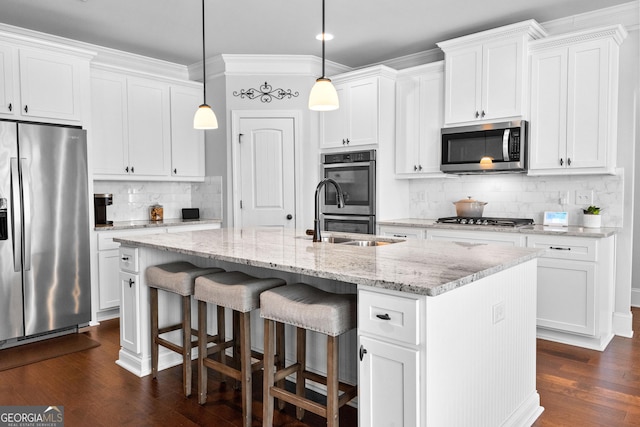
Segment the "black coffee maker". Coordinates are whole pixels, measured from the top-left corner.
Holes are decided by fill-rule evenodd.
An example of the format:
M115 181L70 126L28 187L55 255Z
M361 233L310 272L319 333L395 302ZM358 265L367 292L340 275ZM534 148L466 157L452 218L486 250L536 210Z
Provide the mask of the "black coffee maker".
M114 221L107 221L107 206L112 205L112 201L113 197L111 193L106 193L104 194L94 194L95 227L98 227L112 225Z

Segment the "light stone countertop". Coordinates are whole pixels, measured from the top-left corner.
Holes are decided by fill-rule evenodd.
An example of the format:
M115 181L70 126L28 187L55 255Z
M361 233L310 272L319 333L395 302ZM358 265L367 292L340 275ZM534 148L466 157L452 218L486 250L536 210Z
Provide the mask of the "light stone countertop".
M96 231L109 231L146 228L179 226L205 224L215 224L222 223L222 219L209 219L203 218L190 220L186 220L179 218L174 219L165 219L162 221L138 220L124 221L114 221L113 225L97 226L93 229Z
M558 232L558 227L551 228L540 225L534 225L518 227L508 227L473 225L445 224L438 224L435 219L402 218L404 219L383 220L376 222L379 226L395 226L419 228L449 229L454 230L479 231L498 232L513 233L554 235L578 237L589 237L602 238L611 236L618 233L622 229L613 227L609 228L587 228L579 226L570 226Z
M360 285L364 285L430 296L436 296L537 257L543 250L528 248L517 248L495 245L419 240L404 241L395 239L396 243L379 246L362 247L328 243L313 243L311 238L302 231L272 228L253 228L245 229L223 228L215 230L157 234L142 236L124 236L113 240L128 246L150 248L223 261L322 278ZM394 239L358 234L326 232L323 236L344 236L364 240L394 241Z

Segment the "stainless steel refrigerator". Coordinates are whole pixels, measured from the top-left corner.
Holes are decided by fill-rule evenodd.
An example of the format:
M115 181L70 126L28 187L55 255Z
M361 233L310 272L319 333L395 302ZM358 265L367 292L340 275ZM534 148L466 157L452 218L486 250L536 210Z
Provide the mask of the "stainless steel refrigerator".
M27 338L55 331L59 332L86 325L91 319L90 286L89 205L86 132L82 129L69 127L0 121L0 348L23 342Z

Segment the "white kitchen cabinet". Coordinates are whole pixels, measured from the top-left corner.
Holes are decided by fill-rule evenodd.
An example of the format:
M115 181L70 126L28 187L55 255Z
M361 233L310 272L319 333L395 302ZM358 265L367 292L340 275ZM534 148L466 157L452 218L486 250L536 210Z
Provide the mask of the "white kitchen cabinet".
M444 119L445 125L449 125L522 116L526 113L525 108L527 81L527 44L530 40L543 37L546 33L535 20L526 21L439 43L438 46L445 52L445 106Z
M490 231L458 230L430 228L426 233L426 238L430 240L436 240L462 242L484 244L495 244L518 247L524 246L525 236L519 233L505 233Z
M120 258L118 249L112 249L98 252L99 284L99 310L105 310L120 307L120 289L118 275Z
M139 310L137 309L138 305L140 291L139 274L119 271L119 286L122 292L121 297L122 302L120 328L120 338L121 346L135 354L139 354L141 342Z
M88 93L88 77L89 61L93 54L79 49L70 50L60 46L50 46L41 49L32 46L37 43L20 39L16 44L0 42L0 116L17 120L73 124L78 125L82 120L83 97ZM26 41L30 46L23 45Z
M91 78L92 96L92 151L94 179L170 181L175 180L198 181L204 179L204 132L193 130L193 114L200 102L201 93L198 85L188 84L183 85L158 79L135 76L109 70L93 69Z
M617 137L618 47L626 35L625 29L618 25L545 39L531 43L531 97L530 156L529 175L555 174L590 174L615 173Z
M128 109L129 173L133 175L156 176L167 176L170 168L171 143L169 86L163 82L148 79L136 78L127 78L127 93Z
M202 92L200 88L194 87L172 85L170 90L171 118L171 172L174 177L204 178L205 134L202 130L193 129L193 119L195 111L202 100Z
M422 178L431 176L438 177L444 176L440 170L441 154L441 129L443 125L444 103L444 63L440 62L403 70L399 72L396 84L396 172L397 178Z
M378 234L387 237L399 238L420 239L424 239L426 235L426 230L421 228L415 227L403 227L382 225L378 227Z
M371 68L348 73L332 78L338 94L340 106L337 110L320 113L321 117L320 122L321 131L320 140L322 149L329 148L379 144L386 134L386 129L393 129L393 108L388 109L388 103L394 102L394 84L395 72L387 67L379 66Z
M541 235L528 235L527 246L548 250L538 261L537 317L538 337L600 350L604 349L612 337L613 294L615 285L614 260L614 237L600 239L565 236Z

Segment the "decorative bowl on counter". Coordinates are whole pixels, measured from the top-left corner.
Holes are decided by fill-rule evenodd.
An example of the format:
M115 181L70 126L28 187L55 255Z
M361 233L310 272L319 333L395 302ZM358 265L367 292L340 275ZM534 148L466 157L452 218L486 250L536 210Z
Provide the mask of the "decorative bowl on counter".
M470 196L466 199L462 199L456 202L453 202L456 208L456 215L460 217L470 217L474 218L478 217L482 217L484 206L488 203L475 200Z

